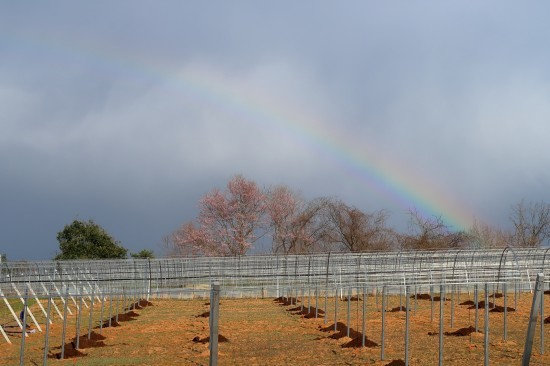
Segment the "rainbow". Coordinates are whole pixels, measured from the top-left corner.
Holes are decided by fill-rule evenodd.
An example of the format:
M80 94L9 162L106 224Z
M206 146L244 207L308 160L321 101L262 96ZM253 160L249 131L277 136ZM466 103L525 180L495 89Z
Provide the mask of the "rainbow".
M328 127L332 124L310 115L291 105L275 105L269 95L261 95L266 91L233 90L225 78L211 70L203 69L199 72L187 73L161 66L153 60L137 59L107 46L63 39L64 35L57 35L53 37L42 34L7 39L19 46L28 47L33 51L48 52L91 60L105 66L119 70L135 72L144 77L159 79L168 84L199 105L214 106L252 123L258 123L283 133L329 158L350 176L405 210L415 209L424 216L441 216L445 223L455 230L462 230L469 227L473 219L472 213L449 194L416 172L412 171L397 160L383 153L386 149L376 145L374 141L358 144L350 143L350 136L344 135L344 131Z

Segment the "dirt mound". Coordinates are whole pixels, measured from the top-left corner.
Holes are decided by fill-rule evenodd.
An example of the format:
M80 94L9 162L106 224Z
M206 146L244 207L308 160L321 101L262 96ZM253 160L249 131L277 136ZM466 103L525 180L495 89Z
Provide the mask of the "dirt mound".
M399 359L397 360L393 360L389 363L385 365L387 366L405 366L405 364L404 360Z
M301 302L296 298L287 298L279 297L273 300L273 301L282 305L286 305L284 306L295 304L298 302Z
M133 312L118 314L118 322L133 321L137 319L134 319L140 315L136 313L132 311ZM112 318L116 320L116 316L115 316Z
M441 297L439 296L434 296L433 299L433 301L441 301ZM450 299L446 297L442 299L444 300L442 301L450 301Z
M91 332L90 334L90 338L89 340L87 334L79 337L79 348L82 349L96 347L102 347L106 346L104 342L102 341L106 339L106 337L102 335L95 332ZM76 339L74 339L71 343L73 348L76 348Z
M75 349L73 344L71 343L65 345L64 355L64 359L69 359L78 357L82 357L86 356L86 354L79 351L79 350ZM61 359L61 352L59 352L54 354L50 354L50 357L54 358Z
M120 326L120 322L119 324L116 320L116 316L114 316L110 318L111 323L109 326L109 319L103 321L102 327L105 328L112 327L116 327ZM96 329L98 328L100 327L96 327Z
M347 325L341 322L337 322L339 323L336 323L336 333L332 334L327 338L336 339L340 339L346 337L347 337ZM362 334L352 328L350 328L350 333L349 337L353 339L357 338L362 336ZM334 332L334 324L323 328L322 326L319 330L323 332Z
M444 332L444 335L451 336L467 336L471 334L476 332L475 328L471 326L465 328L461 328L453 332Z
M343 348L358 348L362 347L362 336L359 336L346 343L341 346ZM365 347L369 347L371 348L376 347L379 345L378 344L372 341L367 338L365 338Z
M153 306L155 305L151 302L143 299L138 302L138 306L142 307Z
M431 300L432 298L430 294L424 293L422 294L416 294L416 299L421 300ZM414 293L413 295L410 296L411 299L414 299L415 297Z
M470 306L474 305L474 309L475 307L475 302L471 300L466 300L468 301L465 301L461 303L459 303L459 305L463 305Z
M297 307L289 309L286 310L290 312L291 312L295 315L302 315L302 317L308 319L315 318L316 308L311 306L308 313L308 309L305 305L302 310L302 306L297 306ZM322 309L317 309L317 318L321 318L324 316L321 316L325 313Z
M496 305L492 310L491 308L490 312L494 312L503 313L504 311L504 307L502 306ZM506 309L508 312L512 312L515 311L515 308L510 307L506 307Z
M312 307L311 307L309 312L307 311L307 307L304 307L304 309L301 313L303 317L303 318L308 319L315 318L316 310L316 308ZM320 309L317 309L317 318L323 318L324 311Z
M350 302L354 302L361 301L363 300L361 299L357 296L351 296L349 300ZM348 296L344 297L341 301L347 302L348 301L348 297L346 297Z
M395 307L389 310L386 310L386 312L398 312L403 311L403 312L412 310L410 308L408 309L404 306L397 306L399 307Z
M191 340L196 343L204 343L202 344L209 343L210 341L210 337L208 336L204 338L201 338L198 336L195 337ZM218 336L218 342L222 343L225 342L229 342L229 340L224 336L220 334Z
M478 302L478 308L485 308L485 301L483 300ZM491 302L488 302L488 307L491 308L495 307L495 304ZM469 309L475 309L475 302L473 305L468 308Z

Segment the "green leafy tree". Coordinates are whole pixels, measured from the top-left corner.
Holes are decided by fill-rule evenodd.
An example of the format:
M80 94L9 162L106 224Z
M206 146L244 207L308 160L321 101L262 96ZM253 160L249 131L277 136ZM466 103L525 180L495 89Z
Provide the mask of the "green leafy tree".
M60 246L60 253L56 255L55 260L90 259L126 258L128 250L123 247L115 240L99 225L92 220L84 221L74 220L70 225L66 225L64 229L57 234L57 239Z
M154 258L154 252L151 250L144 249L136 253L131 253L131 257L134 258L140 259L149 258Z

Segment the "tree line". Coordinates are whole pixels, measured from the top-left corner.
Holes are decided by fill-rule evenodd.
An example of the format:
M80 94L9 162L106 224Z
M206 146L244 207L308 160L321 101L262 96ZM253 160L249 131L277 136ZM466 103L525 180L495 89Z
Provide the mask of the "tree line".
M322 197L307 201L298 193L283 185L262 189L253 181L238 175L230 180L224 190L214 189L202 197L199 203L199 213L195 220L187 222L165 238L165 244L171 256L230 256L245 255L259 240L271 240L271 253L292 254L334 251L353 252L380 250L398 250L462 248L537 247L549 244L550 234L550 204L543 202L520 202L512 207L510 218L513 230L497 228L477 221L468 230L458 231L452 230L440 216L425 217L414 208L408 211L409 225L407 232L399 232L388 225L389 213L384 210L365 212L338 199Z

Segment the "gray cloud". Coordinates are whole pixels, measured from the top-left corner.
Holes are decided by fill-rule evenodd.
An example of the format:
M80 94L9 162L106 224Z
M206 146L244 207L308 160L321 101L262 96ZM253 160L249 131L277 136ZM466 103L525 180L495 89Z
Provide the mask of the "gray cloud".
M421 178L453 200L465 205L478 218L506 227L509 206L523 198L548 201L549 136L550 52L545 45L550 35L545 19L549 6L543 2L519 5L513 2L399 4L368 2L273 3L239 2L208 4L133 2L58 3L45 5L6 4L0 5L0 163L2 192L0 250L12 258L50 258L58 247L54 235L75 217L95 219L131 250L156 247L164 235L196 215L199 196L215 187L222 187L233 174L241 173L263 185L287 184L308 196L337 196L366 210L390 209L394 225L403 227L406 209L369 186L368 170L347 166L351 154L373 163L392 163L405 178Z

